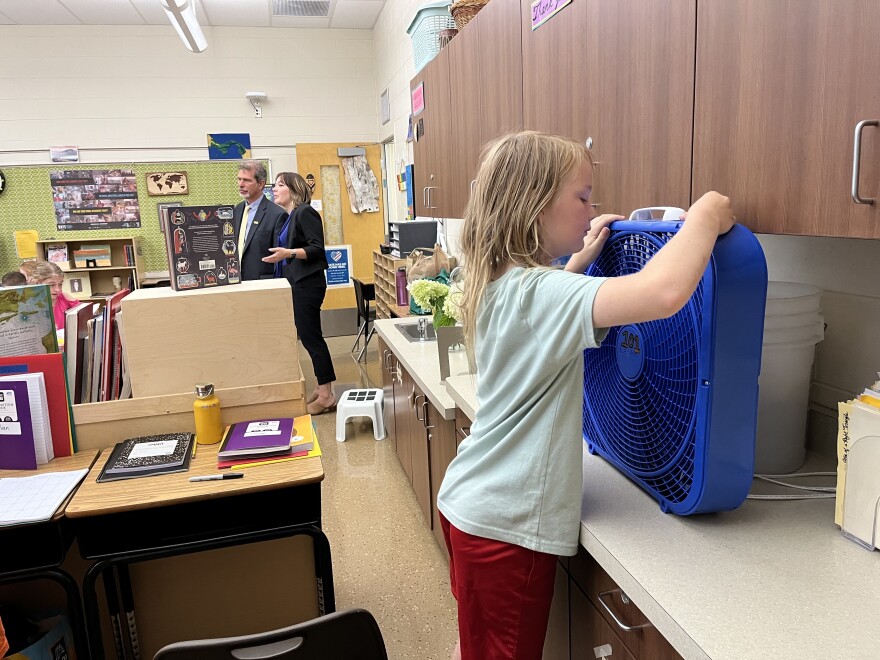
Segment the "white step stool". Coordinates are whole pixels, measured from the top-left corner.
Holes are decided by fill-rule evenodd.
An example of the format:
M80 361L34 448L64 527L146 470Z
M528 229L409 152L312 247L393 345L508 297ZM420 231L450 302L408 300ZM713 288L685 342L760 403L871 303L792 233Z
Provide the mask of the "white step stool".
M343 443L346 439L345 434L345 425L348 418L366 416L372 419L375 440L383 440L386 436L383 411L384 399L384 393L382 389L374 388L354 389L345 391L337 403L336 432L336 440Z

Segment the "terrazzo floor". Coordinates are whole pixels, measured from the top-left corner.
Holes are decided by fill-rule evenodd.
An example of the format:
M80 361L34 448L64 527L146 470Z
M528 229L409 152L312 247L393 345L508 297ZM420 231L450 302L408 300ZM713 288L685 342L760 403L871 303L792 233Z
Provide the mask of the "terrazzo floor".
M423 517L411 486L398 461L392 443L374 440L371 421L365 418L348 421L345 443L335 442L336 413L329 413L314 417L323 454L325 478L322 484L322 525L331 545L337 610L360 606L368 610L377 618L390 659L444 660L449 658L457 636L455 601L450 594L447 563ZM338 398L344 390L361 387L381 387L381 372L375 338L369 344L366 363L357 363L349 351L354 336L327 338L337 377L335 388ZM314 373L308 354L300 343L299 352L308 397L315 387Z

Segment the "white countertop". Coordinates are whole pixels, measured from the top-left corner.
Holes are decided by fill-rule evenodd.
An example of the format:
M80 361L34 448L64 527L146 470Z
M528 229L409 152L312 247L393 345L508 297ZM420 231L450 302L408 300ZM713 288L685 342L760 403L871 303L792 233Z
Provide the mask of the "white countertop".
M396 325L417 323L417 318L405 317L398 319L380 319L375 321L374 326L379 334L441 415L447 420L454 419L456 406L455 402L448 392L445 384L440 378L440 369L436 341L416 342L409 342L400 331L392 326ZM468 365L464 349L450 352L449 358L450 376L454 376L468 373Z
M477 407L476 380L476 375L472 374L464 374L447 378L446 383L447 391L454 401L456 405L469 419L473 420L475 416L475 412Z
M747 500L737 511L688 517L663 514L655 501L604 460L588 454L585 445L583 509L580 542L685 659L740 660L755 658L804 660L880 658L880 552L871 553L842 537L834 522L834 500L780 501ZM448 380L454 398L467 400L472 411L478 408L475 395L460 387L461 379Z

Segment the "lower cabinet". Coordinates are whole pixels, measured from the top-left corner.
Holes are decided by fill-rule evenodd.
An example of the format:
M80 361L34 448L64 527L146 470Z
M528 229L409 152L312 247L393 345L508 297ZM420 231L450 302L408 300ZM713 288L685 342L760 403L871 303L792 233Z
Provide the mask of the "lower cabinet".
M556 586L544 652L544 660L596 660L601 658L640 660L681 660L681 657L593 558L581 547L577 556L570 558L561 558L557 570Z
M396 450L397 445L395 416L394 384L397 371L397 361L396 357L381 337L377 337L382 373L383 401L383 416L386 432L386 440L392 443Z

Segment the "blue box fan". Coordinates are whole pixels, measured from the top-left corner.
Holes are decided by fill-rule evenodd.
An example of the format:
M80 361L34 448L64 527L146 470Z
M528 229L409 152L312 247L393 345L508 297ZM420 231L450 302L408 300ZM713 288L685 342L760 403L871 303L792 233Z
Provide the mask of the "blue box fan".
M589 451L606 459L658 501L663 511L683 515L735 509L745 500L752 482L757 419L758 391L768 271L762 248L752 232L737 224L719 239L697 290L682 310L668 319L611 328L601 348L585 350L585 372L583 432ZM627 220L614 222L601 255L587 271L588 275L617 277L637 272L682 228L681 209L639 209ZM653 211L665 211L663 219L651 220Z

